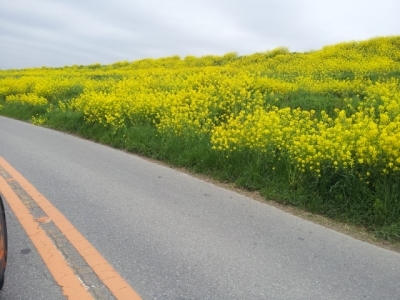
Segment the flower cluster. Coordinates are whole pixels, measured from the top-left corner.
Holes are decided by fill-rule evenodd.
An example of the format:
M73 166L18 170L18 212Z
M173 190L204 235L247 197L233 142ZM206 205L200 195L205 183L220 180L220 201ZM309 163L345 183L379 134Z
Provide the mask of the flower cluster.
M159 59L149 59L132 62L120 62L105 67L98 64L87 66L75 66L56 69L35 69L0 71L0 96L4 97L6 102L20 102L35 105L55 104L62 110L73 110L82 112L87 122L103 124L115 129L143 124L155 126L161 134L168 131L179 135L189 131L193 134L209 135L212 149L229 153L244 150L257 151L266 155L285 155L298 170L319 175L324 166L345 170L356 168L369 172L373 170L386 174L400 170L400 37L396 36L339 44L325 47L321 50L304 53L290 53L285 47L243 57L231 52L223 56L187 57L183 59L177 56Z
M9 103L16 102L24 104L27 104L35 106L40 105L44 105L48 104L48 102L46 98L37 95L33 93L28 93L26 94L22 94L10 95L6 96L5 100Z

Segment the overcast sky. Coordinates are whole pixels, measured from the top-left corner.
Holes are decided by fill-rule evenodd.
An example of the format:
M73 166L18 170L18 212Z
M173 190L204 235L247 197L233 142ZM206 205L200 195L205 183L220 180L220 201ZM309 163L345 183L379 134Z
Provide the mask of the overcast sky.
M0 0L0 69L35 67L47 66L52 67L79 64L85 65L95 63L107 64L126 60L131 61L144 58L153 58L176 55L183 57L190 55L201 56L209 54L221 55L230 52L236 52L241 55L270 50L281 46L288 47L290 51L301 51L316 50L326 45L344 41L368 39L377 36L400 35L400 0L115 0L109 1L91 0Z

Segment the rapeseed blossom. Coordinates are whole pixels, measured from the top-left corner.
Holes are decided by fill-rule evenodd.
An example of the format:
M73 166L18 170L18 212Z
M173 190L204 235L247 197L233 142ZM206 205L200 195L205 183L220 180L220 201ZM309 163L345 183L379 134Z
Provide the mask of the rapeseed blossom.
M305 53L292 53L283 48L241 57L232 52L223 56L209 56L198 58L190 56L183 59L177 56L167 58L142 60L131 63L122 62L107 66L97 64L85 67L75 66L56 69L35 69L0 71L0 94L8 103L15 102L37 105L53 105L64 111L71 110L81 112L88 123L97 123L116 129L143 124L154 126L161 133L208 135L213 150L229 153L246 150L255 151L266 155L285 156L288 162L300 171L319 176L323 167L329 166L335 170L362 170L366 174L377 173L388 174L400 171L400 83L398 77L400 70L400 36L345 43L325 47L321 50Z

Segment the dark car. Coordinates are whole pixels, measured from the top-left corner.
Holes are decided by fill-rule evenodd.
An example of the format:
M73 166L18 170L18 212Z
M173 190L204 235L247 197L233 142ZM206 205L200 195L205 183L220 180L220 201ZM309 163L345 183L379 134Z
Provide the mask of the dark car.
M3 201L0 194L0 289L2 289L4 284L4 275L6 267L7 261L7 257L8 243L7 234L6 219Z

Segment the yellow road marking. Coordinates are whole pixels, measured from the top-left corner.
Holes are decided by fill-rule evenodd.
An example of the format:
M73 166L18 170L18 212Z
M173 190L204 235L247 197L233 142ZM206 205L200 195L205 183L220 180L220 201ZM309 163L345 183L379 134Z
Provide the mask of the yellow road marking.
M42 195L20 174L6 161L0 156L0 164L10 175L13 179L17 181L30 197L36 202L59 229L75 248L97 275L102 282L106 285L114 296L118 299L140 300L141 298L132 288L102 256L64 216ZM4 179L2 179L3 185L8 185ZM7 196L3 193L7 200ZM10 187L8 188L12 191Z
M64 258L56 248L50 239L34 219L27 209L22 203L18 197L4 179L0 175L0 189L5 199L6 200L39 253L57 283L61 286L63 294L69 299L93 299L89 293L76 276L75 274L67 264Z

